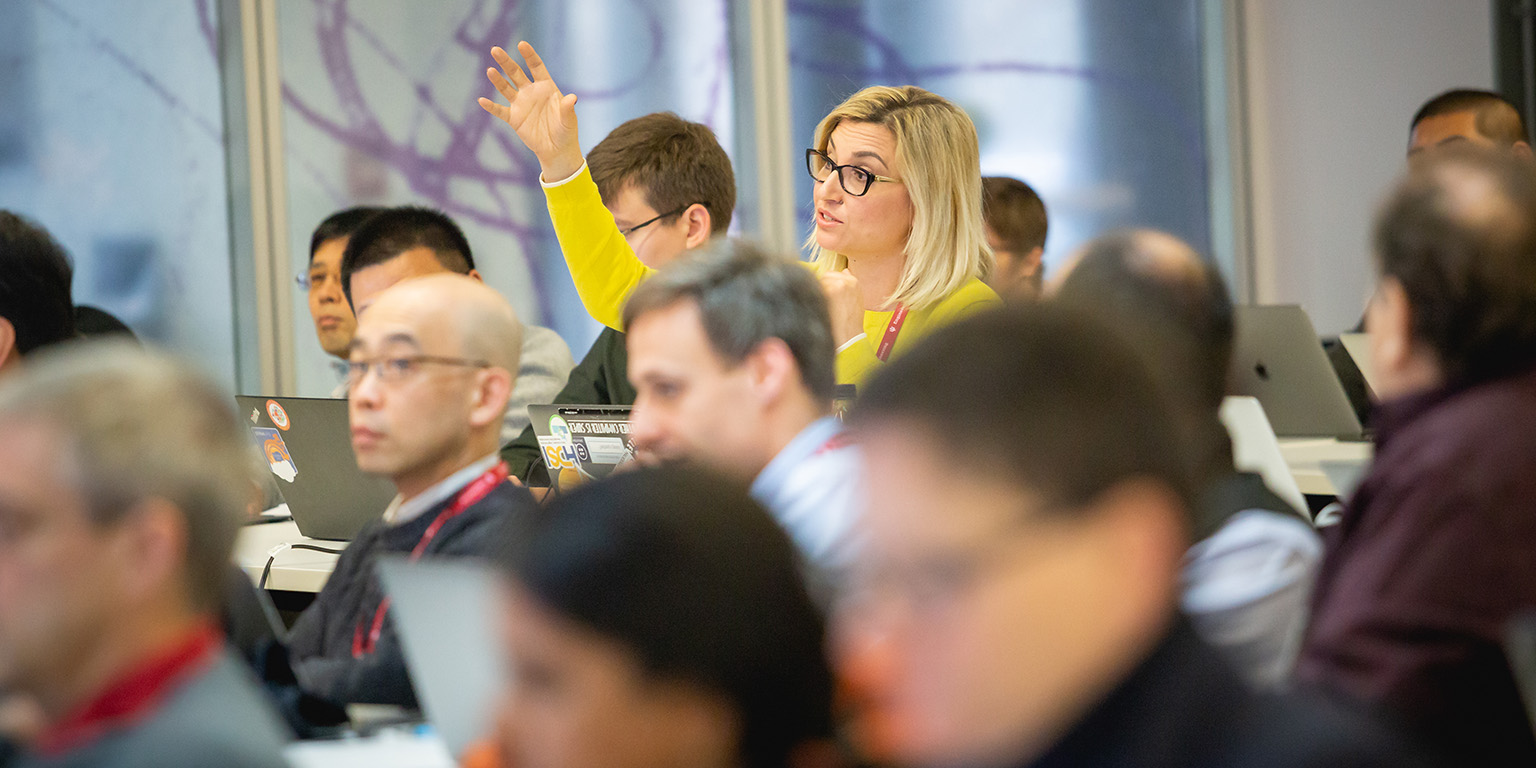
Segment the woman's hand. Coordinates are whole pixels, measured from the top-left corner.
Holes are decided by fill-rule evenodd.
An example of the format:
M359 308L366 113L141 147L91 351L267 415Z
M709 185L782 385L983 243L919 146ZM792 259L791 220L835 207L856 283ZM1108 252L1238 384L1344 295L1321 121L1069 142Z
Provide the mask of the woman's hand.
M541 58L530 44L525 41L518 44L518 50L528 65L531 79L504 49L495 46L490 53L502 70L487 69L488 79L509 104L502 105L483 97L478 100L480 106L493 116L507 123L521 140L536 156L540 164L542 177L545 182L559 181L574 175L585 161L578 142L575 94L563 94L550 76Z
M819 274L820 283L828 301L834 346L840 347L864 332L863 326L864 314L863 302L858 281L847 269L835 272L823 272Z

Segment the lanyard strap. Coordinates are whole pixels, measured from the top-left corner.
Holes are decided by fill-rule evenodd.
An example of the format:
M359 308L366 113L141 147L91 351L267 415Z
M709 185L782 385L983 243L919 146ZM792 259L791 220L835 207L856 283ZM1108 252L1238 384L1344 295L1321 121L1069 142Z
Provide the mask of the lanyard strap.
M450 504L435 517L409 555L408 561L414 562L420 558L445 525L467 509L483 500L500 484L507 481L509 476L509 468L505 461L499 461L495 466L478 476L461 490ZM366 632L361 621L355 628L352 648L353 658L360 658L373 652L379 639L390 602L386 595L377 608Z
M904 304L898 304L893 311L891 319L887 326L881 342L877 348L876 357L882 362L887 362L908 314L908 307Z

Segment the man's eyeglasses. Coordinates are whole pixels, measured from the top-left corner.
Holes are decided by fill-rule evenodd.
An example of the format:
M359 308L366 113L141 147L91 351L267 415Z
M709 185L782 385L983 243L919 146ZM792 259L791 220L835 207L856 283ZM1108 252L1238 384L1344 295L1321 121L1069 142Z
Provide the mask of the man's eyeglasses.
M431 364L466 367L480 369L492 367L492 363L482 360L424 355L405 356L381 358L370 360L354 360L338 363L338 367L345 376L346 385L349 390L355 388L367 375L370 371L374 371L381 382L393 383L408 379L416 373L422 365Z
M674 210L660 214L652 218L628 228L620 229L620 235L626 237L660 220L679 215L687 210L693 204L688 204Z
M834 172L838 174L840 184L847 193L854 196L863 196L868 192L873 183L877 181L893 183L900 183L899 179L877 175L866 169L852 165L836 165L829 156L815 149L806 149L807 168L812 178L818 183L822 183Z

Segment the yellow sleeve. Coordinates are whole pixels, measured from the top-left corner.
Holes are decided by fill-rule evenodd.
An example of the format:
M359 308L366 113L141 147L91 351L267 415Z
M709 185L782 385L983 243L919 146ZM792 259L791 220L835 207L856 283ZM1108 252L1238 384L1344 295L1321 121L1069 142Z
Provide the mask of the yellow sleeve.
M603 202L585 164L575 177L564 183L545 187L546 201L559 243L579 296L591 316L606 326L622 331L622 312L624 303L635 288L654 272L634 255Z

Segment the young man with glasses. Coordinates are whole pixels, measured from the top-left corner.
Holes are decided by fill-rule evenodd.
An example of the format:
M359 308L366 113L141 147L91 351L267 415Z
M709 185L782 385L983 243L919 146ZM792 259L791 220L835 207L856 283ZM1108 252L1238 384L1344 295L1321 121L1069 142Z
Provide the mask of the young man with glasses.
M389 477L400 492L378 521L364 528L345 551L315 602L301 616L288 637L295 674L304 690L335 703L377 703L413 707L416 700L374 565L381 552L403 553L411 557L488 554L496 528L506 515L524 512L534 504L527 492L508 480L507 468L498 455L501 422L516 376L522 328L510 306L497 293L472 278L443 273L404 281L373 297L358 310L359 323L349 355L348 400L353 449L361 469Z
M359 316L380 292L400 281L431 274L458 273L481 281L468 241L452 219L438 210L404 206L386 210L373 216L351 236L341 261L341 284L351 306ZM529 425L527 405L551 402L574 364L568 347L555 331L531 324L523 328L516 382L505 416L501 439L503 443L510 441Z
M556 219L557 230L568 228L584 231L616 226L627 245L647 267L657 268L727 232L735 202L735 184L731 161L708 127L668 113L653 113L622 123L588 153L586 163L603 208L580 209L572 222ZM597 405L625 405L634 403L636 391L628 378L624 333L605 327L552 402ZM535 434L530 427L501 451L515 475L534 485L549 484Z
M1172 413L1132 347L1082 315L1048 304L990 312L938 330L886 367L870 384L849 425L863 454L868 496L847 591L836 616L837 657L846 678L858 681L883 759L902 766L1329 766L1404 765L1370 724L1320 705L1253 693L1178 613L1180 573L1188 542L1193 481Z

